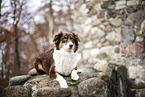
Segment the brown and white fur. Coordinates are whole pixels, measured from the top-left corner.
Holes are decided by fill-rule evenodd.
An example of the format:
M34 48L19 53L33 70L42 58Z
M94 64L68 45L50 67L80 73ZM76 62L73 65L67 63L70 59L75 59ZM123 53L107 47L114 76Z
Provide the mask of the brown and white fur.
M78 51L79 41L78 35L73 32L69 33L68 32L62 33L64 32L59 32L58 34L57 32L53 39L54 45L55 43L55 48L53 48L43 53L37 58L35 60L33 64L34 64L35 68L39 74L43 74L46 73L52 78L56 79L59 83L61 88L68 88L68 86L65 79L64 80L63 76L67 76L71 75L71 79L76 80L80 79L77 73L77 69L78 57Z

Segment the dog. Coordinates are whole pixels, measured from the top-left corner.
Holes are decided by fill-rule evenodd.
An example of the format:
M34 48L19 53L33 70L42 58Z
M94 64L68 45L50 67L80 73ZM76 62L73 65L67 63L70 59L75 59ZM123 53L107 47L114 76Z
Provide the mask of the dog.
M61 32L63 31L56 33L53 38L53 40L55 47L43 53L38 57L37 57L33 63L33 64L35 68L39 75L40 74L47 74L51 77L50 78L56 79L59 83L61 88L68 88L68 86L66 80L62 77L65 76L71 76L71 79L76 80L80 79L77 73L78 54L78 52L79 44L80 40L77 34L73 32Z

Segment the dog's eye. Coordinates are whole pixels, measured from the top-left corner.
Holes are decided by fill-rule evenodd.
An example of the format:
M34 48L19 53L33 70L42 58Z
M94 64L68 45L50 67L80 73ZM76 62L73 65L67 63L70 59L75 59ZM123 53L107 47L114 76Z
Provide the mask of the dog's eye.
M73 39L73 36L71 36L70 39Z
M69 37L65 36L63 37L66 39Z
M64 38L62 41L62 43L68 42L66 41L68 40Z

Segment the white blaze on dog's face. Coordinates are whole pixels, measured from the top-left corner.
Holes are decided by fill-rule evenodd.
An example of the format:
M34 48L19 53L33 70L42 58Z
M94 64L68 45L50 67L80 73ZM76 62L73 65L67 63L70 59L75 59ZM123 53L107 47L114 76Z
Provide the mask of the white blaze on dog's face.
M62 44L62 48L68 51L72 51L74 47L74 45L71 41L65 44Z
M62 48L66 50L67 51L72 51L74 49L75 43L72 35L68 34L64 35L63 35L60 41L59 48L62 49Z

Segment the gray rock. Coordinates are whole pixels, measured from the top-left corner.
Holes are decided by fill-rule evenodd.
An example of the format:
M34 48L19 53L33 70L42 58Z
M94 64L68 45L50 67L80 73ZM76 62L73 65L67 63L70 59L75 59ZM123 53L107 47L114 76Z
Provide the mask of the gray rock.
M122 27L122 39L125 43L130 44L134 39L134 30L131 28L124 27L123 29Z
M99 37L103 37L105 34L105 32L97 27L93 27L91 30L91 36L94 40L95 39L98 37L99 39Z
M107 89L106 84L103 80L96 78L90 78L90 79L83 81L78 85L78 90L80 95L84 97L106 97L106 87Z
M109 21L111 24L111 25L116 26L120 26L122 24L122 20L119 18L110 18Z
M108 32L112 31L112 26L111 25L107 25L104 30L106 31L104 32Z
M57 81L52 79L46 74L42 75L38 75L31 78L26 82L25 82L24 86L25 86L34 87L32 86L42 87L51 86L49 87L54 86L58 86L59 85Z
M31 88L30 87L16 86L10 86L6 88L1 91L2 93L1 92L0 97L31 97Z
M100 52L100 49L96 48L90 50L90 55L94 57Z
M144 56L144 50L145 52L144 45L140 43L134 42L135 43L131 43L129 46L129 53L134 54L132 55Z
M42 87L44 88L39 88L37 91L37 97L67 97L71 95L71 90L70 89L66 89L55 87L50 88L52 87Z
M109 32L108 35L106 37L107 40L112 41L116 41L121 42L122 38L121 34L119 33L115 33L113 30L110 34Z
M100 23L101 25L101 23L103 19L97 19L93 21L93 25L96 26L98 26Z
M87 9L87 4L83 4L80 6L79 13L80 11L82 15L87 15L87 14L89 11L88 7Z
M139 0L130 0L128 1L127 2L127 6L131 6L138 5L139 4Z
M28 75L34 76L32 75L37 75L37 72L35 68L31 69L28 73Z
M143 21L145 18L145 12L141 10L142 11L138 11L134 13L131 13L128 17L125 23L128 24L139 26L140 26L140 25Z
M108 64L109 63L105 60L101 60L97 62L94 66L95 69L104 73L109 76L110 76L112 71Z
M21 76L17 76L10 78L9 82L9 86L19 85L23 85L30 77L31 79L30 75L25 75Z
M126 1L117 1L116 3L116 7L117 11L119 9L125 8L126 7L125 3L126 5Z
M145 66L139 66L141 65L135 66L132 65L128 67L129 78L136 79L140 79L145 81Z
M114 47L112 46L105 46L100 49L100 53L105 53L110 57L114 57L114 51L113 53Z

